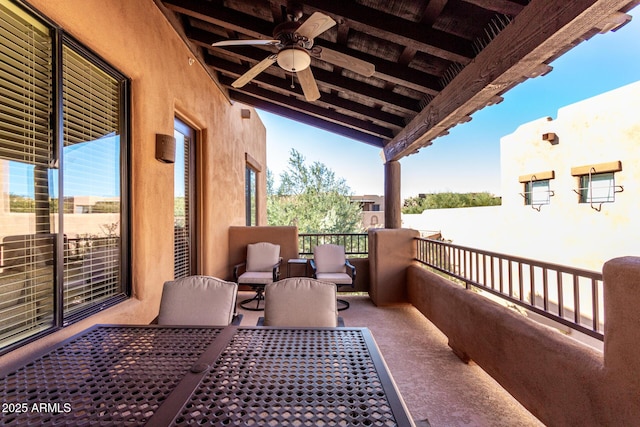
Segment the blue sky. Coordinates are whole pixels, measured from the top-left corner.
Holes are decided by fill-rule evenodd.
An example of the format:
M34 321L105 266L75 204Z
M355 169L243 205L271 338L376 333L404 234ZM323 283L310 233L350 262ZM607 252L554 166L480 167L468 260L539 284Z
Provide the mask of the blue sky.
M552 63L553 70L547 75L528 80L504 94L504 102L476 112L470 122L452 128L449 135L435 139L432 145L424 148L417 154L401 159L403 198L431 192L454 191L458 192L485 191L500 195L500 138L515 131L519 125L547 116L555 118L559 108L625 85L640 80L640 14L637 7L629 13L635 18L617 31L597 35L576 47ZM345 178L354 194L384 194L384 171L379 148L355 141L263 111L258 112L267 129L267 166L273 172L277 182L279 174L287 168L288 155L292 147L301 152L309 162L320 161L330 168L340 177Z

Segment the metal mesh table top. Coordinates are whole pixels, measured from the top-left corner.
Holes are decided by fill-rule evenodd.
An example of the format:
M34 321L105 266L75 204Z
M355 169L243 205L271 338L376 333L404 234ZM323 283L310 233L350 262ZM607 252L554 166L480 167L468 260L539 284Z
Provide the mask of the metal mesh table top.
M91 330L0 379L3 410L0 416L0 424L9 424L34 426L61 425L141 425L145 423L189 370L198 360L201 354L220 332L219 328L101 327Z
M397 424L363 334L357 330L309 330L256 329L239 331L194 392L174 424L300 426L393 426Z
M98 326L56 347L47 353L1 377L0 388L5 403L20 404L0 413L0 424L30 425L246 425L269 426L391 426L412 424L370 333L366 328L280 328L231 326L223 328L132 326Z

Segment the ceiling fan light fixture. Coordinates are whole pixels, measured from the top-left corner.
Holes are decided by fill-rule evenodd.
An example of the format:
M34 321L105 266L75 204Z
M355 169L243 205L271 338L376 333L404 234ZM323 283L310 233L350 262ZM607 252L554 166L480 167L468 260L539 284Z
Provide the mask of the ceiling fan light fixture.
M278 53L277 60L278 65L285 70L291 72L296 72L301 71L309 67L311 62L311 59L308 53L304 50L294 47L289 48L285 48Z

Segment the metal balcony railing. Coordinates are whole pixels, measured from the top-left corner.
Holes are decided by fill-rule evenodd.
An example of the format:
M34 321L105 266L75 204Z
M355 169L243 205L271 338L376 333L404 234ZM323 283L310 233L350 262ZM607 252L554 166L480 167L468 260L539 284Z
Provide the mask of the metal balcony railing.
M475 287L575 330L600 340L604 339L603 332L604 317L603 308L603 282L601 273L460 246L436 240L417 238L417 261L464 283L467 289Z
M313 256L313 247L323 244L335 244L345 246L345 252L348 257L366 257L368 254L368 233L339 233L335 234L313 233L302 233L298 235L299 243L299 252L300 256Z

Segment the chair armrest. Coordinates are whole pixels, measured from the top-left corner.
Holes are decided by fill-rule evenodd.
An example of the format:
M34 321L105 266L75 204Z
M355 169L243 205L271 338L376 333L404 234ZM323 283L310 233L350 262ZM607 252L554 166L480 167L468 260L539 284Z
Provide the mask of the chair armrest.
M264 326L264 317L259 317L257 323L256 327L257 326Z
M337 326L340 327L345 327L344 319L343 318L339 316L337 319Z
M273 270L272 272L273 276L272 277L274 282L278 281L279 280L280 272L280 267L284 258L280 257L278 262L273 266Z
M246 262L241 262L243 263L236 264L233 269L233 279L237 284L240 274L240 272L239 274L240 269L246 266Z
M351 272L352 281L354 284L355 286L356 274L356 270L355 266L352 265L349 260L345 260L345 265Z
M243 314L235 314L233 317L231 324L232 325L239 326L243 318Z
M313 278L316 279L317 279L317 268L314 259L310 259L309 261L311 268L313 272Z

